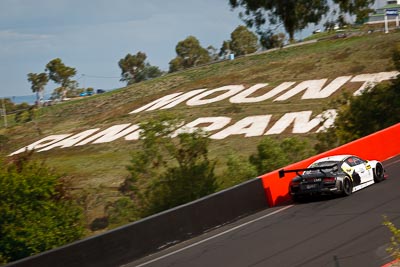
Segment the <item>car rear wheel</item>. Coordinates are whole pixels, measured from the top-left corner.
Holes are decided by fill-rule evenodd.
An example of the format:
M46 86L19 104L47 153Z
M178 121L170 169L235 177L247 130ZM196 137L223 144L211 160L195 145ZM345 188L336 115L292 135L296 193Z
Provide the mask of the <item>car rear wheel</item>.
M343 196L348 196L352 194L353 186L352 181L348 178L350 177L346 177L343 181L342 186L342 192Z
M384 180L384 171L383 166L379 163L378 163L375 168L374 171L374 182L377 183L382 182L380 181Z

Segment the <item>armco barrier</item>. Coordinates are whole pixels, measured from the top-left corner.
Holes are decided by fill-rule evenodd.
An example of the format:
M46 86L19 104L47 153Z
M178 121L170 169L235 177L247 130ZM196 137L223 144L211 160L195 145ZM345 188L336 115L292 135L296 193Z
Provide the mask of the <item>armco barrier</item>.
M83 267L113 267L122 265L156 251L160 248L189 238L202 233L212 228L225 224L238 218L255 212L268 207L265 200L265 196L261 181L258 177L247 182L179 207L172 209L100 235L96 236L30 257L5 265L9 267L48 267Z
M344 145L294 164L285 167L285 169L305 168L317 159L327 156L341 154L350 154L359 156L366 159L374 159L382 161L398 154L400 154L400 123ZM261 176L268 203L271 207L285 202L290 199L288 192L289 183L296 174L287 174L284 178L280 179L278 174L278 170L277 170Z

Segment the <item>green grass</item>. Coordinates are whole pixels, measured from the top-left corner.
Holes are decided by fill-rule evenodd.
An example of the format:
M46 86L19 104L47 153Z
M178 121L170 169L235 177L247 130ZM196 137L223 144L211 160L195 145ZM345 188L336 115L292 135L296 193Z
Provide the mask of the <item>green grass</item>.
M311 44L243 57L167 75L162 77L103 94L40 109L34 122L12 126L6 129L0 124L0 133L10 137L5 153L9 153L49 135L56 134L75 133L94 128L104 129L117 124L128 123L139 123L155 115L157 111L129 115L129 112L167 94L201 88L213 88L234 84L242 84L249 86L259 83L269 83L271 88L283 82L292 81L296 82L314 79L333 78L340 76L388 71L395 70L390 57L394 45L400 41L400 32L386 34L377 33L350 38L327 40ZM129 163L131 151L137 149L138 142L119 140L106 144L97 144L61 149L55 149L45 152L35 153L35 157L46 160L48 164L60 172L67 174L75 195L80 196L84 195L86 200L86 213L88 222L101 216L106 203L118 197L118 186L128 174L126 167ZM170 110L185 117L188 122L200 117L213 116L231 116L234 121L251 115L272 114L274 121L286 112L309 110L319 112L328 105L329 99L300 101L298 96L282 103L273 102L272 99L259 103L234 105L226 101L195 107L191 107L181 104ZM236 136L221 140L211 140L210 155L218 161L217 171L222 172L226 156L229 152L240 154L247 157L256 151L257 145L263 137L247 138ZM313 144L316 137L312 134L302 135ZM276 137L281 138L289 135L286 133Z

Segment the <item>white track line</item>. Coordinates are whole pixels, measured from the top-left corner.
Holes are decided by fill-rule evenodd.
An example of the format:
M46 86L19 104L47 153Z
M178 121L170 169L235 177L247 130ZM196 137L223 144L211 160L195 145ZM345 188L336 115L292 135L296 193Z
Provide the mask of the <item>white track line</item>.
M205 239L197 242L185 247L172 252L159 257L141 264L134 266L137 267L141 267L157 261L178 253L201 244L218 237L228 233L236 230L240 228L258 221L276 214L281 212L294 206L295 205L289 205L277 210L263 216L247 222L232 228L220 233Z

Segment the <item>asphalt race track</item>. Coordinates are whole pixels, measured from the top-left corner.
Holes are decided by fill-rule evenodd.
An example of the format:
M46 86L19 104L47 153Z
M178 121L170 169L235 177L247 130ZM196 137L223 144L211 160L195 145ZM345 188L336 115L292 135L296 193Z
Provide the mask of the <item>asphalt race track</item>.
M201 236L166 249L158 253L123 266L175 267L250 266L286 266L290 267L303 266L351 267L356 266L371 267L381 266L392 260L385 250L389 244L391 233L382 223L384 214L399 228L400 224L400 155L384 162L384 166L389 177L384 181L359 191L348 197L324 197L305 203L276 207L268 209L230 224L211 231Z

